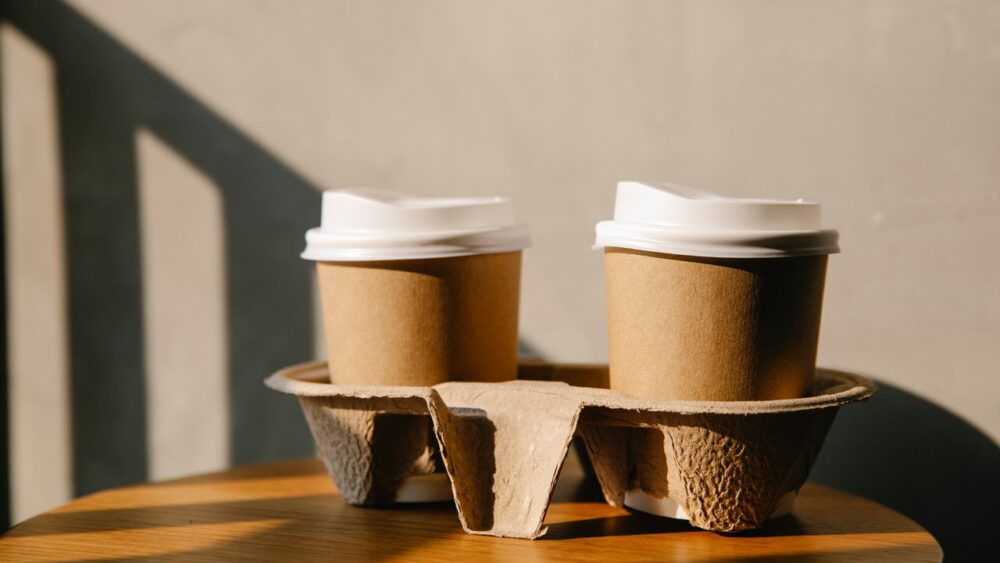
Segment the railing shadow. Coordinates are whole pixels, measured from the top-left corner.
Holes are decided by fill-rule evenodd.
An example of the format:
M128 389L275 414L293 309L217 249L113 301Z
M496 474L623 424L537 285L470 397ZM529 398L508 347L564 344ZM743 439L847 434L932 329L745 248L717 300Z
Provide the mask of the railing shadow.
M224 212L230 420L230 462L238 464L304 455L312 451L311 439L296 403L267 391L260 382L271 371L313 357L310 269L298 257L304 231L316 220L320 194L316 188L220 116L65 3L55 0L4 3L4 18L50 54L56 70L67 262L74 483L76 495L147 479L147 437L144 372L145 368L135 131L149 129L211 179L219 190Z

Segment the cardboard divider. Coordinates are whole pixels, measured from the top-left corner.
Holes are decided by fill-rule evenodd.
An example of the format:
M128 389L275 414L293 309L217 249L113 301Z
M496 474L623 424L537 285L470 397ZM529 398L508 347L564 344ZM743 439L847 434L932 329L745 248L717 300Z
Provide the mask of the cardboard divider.
M570 385L582 382L588 385L607 380L607 366L568 366L534 363L521 365L522 380L502 383L448 382L429 387L347 386L329 384L325 363L310 363L285 369L266 379L271 389L298 396L321 455L344 500L354 505L391 503L403 478L438 470L435 458L415 433L426 432L427 414L440 449L441 460L450 478L462 526L467 533L533 539L545 534L543 523L555 482L573 435L581 435L608 503L621 507L627 490L637 488L653 498L670 498L683 508L694 526L714 531L737 531L760 527L786 493L796 491L804 483L839 406L866 399L877 390L872 380L850 373L819 369L816 374L816 393L806 398L763 401L674 401L634 398L606 389Z

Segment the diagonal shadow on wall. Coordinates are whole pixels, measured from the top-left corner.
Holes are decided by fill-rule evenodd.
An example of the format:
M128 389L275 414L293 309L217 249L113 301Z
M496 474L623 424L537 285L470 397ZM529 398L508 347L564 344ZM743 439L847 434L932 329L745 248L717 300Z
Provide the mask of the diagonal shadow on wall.
M246 463L312 453L311 439L296 404L266 390L260 381L273 370L312 358L311 271L299 257L303 232L315 221L320 193L299 175L72 8L57 0L4 3L4 17L52 56L56 70L66 234L72 393L72 427L75 493L79 494L147 479L147 460L142 291L135 139L137 128L149 129L214 181L219 190L224 210L230 416L230 462Z

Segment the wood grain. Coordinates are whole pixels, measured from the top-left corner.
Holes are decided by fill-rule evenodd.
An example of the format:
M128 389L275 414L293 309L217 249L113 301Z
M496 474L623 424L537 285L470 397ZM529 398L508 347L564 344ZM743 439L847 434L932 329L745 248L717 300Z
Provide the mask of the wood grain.
M763 531L728 535L699 531L682 522L630 513L605 505L593 484L586 481L576 459L568 460L546 519L550 532L539 540L514 540L463 534L451 505L406 505L391 509L356 508L343 504L321 464L313 459L242 468L179 480L109 490L84 497L20 524L0 538L0 561L124 560L138 558L156 561L351 561L378 560L419 561L663 560L712 561L722 560L941 561L942 554L933 537L908 518L876 503L817 484L807 484L799 497L795 515L770 522Z

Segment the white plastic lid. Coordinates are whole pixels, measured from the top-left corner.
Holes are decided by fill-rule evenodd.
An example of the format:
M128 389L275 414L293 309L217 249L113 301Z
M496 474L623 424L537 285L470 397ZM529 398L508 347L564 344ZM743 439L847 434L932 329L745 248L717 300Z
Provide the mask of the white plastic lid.
M416 198L381 190L366 188L327 191L323 193L321 226L306 232L306 248L301 256L307 260L328 261L357 261L435 258L506 252L525 248L530 244L527 226L516 222L510 200L499 197Z
M595 248L620 247L654 252L694 256L728 258L761 258L831 254L839 252L837 230L821 229L820 204L801 200L794 201L728 198L682 186L665 183L618 182L614 219L597 223Z

